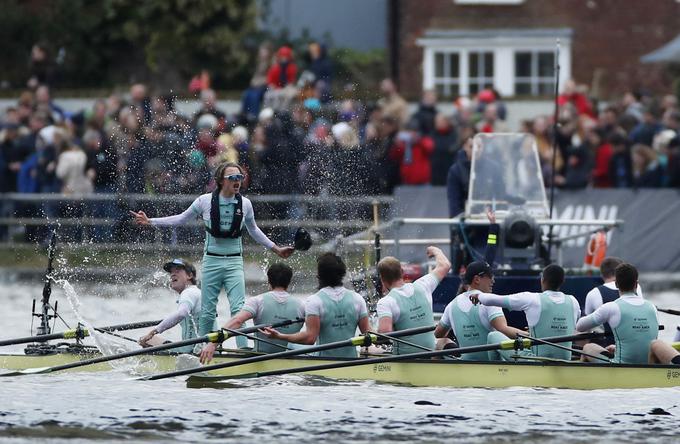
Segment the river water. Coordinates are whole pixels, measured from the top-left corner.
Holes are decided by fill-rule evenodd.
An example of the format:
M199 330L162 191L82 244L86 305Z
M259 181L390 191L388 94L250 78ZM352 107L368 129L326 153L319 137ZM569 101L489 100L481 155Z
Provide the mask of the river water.
M187 389L182 378L154 381L137 381L126 367L99 373L60 373L0 379L0 441L17 443L37 440L52 442L117 442L123 439L148 442L187 441L252 442L340 442L439 441L485 442L668 442L677 441L677 427L680 414L680 389L608 390L590 391L514 388L500 390L403 387L369 382L332 381L308 376L287 376L237 382L229 388ZM76 308L85 320L95 325L107 325L161 318L173 309L175 299L171 292L153 282L134 286L75 286L75 292L80 303ZM0 339L29 335L31 299L40 297L41 286L5 283L0 293L3 310ZM58 300L63 318L73 326L77 319L63 290L54 285L53 300ZM668 292L649 296L657 305L676 306L677 293ZM678 320L664 314L660 319L667 327L660 337L669 339ZM21 347L3 347L2 352L19 351ZM138 337L145 331L129 332L129 336ZM168 338L177 339L176 332L169 332ZM226 313L226 306L219 305L220 313Z

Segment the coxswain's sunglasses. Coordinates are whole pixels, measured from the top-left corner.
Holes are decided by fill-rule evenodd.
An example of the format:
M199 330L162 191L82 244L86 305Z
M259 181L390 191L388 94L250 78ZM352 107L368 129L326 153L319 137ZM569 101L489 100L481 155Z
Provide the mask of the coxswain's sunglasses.
M224 179L226 179L230 181L241 181L244 179L244 175L242 174L231 174L233 175L224 176Z

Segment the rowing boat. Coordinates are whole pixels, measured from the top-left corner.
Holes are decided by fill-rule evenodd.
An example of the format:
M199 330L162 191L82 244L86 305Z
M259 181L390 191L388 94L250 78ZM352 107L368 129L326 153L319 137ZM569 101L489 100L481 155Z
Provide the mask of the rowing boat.
M365 380L416 386L477 387L501 388L516 386L579 389L620 389L680 386L680 367L659 365L627 365L582 363L553 360L518 361L514 362L487 362L452 360L403 360L387 362L398 357L341 359L332 359L309 356L272 356L268 359L250 363L253 353L230 351L215 355L212 365L226 364L221 368L216 368L189 378L189 386L207 386L228 379L264 376L277 372L284 373L288 371L336 379ZM56 307L49 306L49 291L44 291L41 312L33 314L42 320L38 336L5 341L9 345L44 339L75 339L77 343L44 344L30 345L23 354L0 354L0 368L12 371L30 369L22 374L43 373L41 369L63 371L106 371L112 368L111 364L97 361L123 358L133 354L141 354L132 361L126 361L123 367L134 369L136 373L157 374L198 367L197 357L167 352L152 354L145 351L130 352L104 358L95 347L81 345L80 340L89 333L79 327L62 333L50 334L48 320L56 315ZM118 336L110 330L139 328L140 322L125 325L93 329ZM206 337L196 339L196 343L209 341ZM357 341L356 346L363 343L360 336ZM88 363L83 362L92 359L98 362ZM76 367L68 364L82 363ZM45 289L49 290L49 279ZM154 325L159 321L148 321ZM178 376L169 374L165 377Z
M372 380L385 383L419 386L507 388L514 386L577 389L624 389L680 386L680 366L599 364L556 361L524 362L485 362L454 360L419 360L411 361L361 365L345 368L310 371L303 374L345 380ZM210 386L227 378L251 377L261 373L303 367L344 363L352 359L332 359L313 357L297 357L276 359L210 371L203 375L189 378L190 387ZM0 368L11 370L59 365L86 359L97 355L90 353L73 353L66 352L40 356L15 354L0 355ZM165 354L145 355L136 359L135 369L145 373L155 373L175 370L181 360L178 354ZM244 353L224 353L215 355L213 363L223 363L237 361L244 357ZM65 371L106 371L112 368L107 362Z
M516 386L573 389L624 389L680 386L680 368L676 366L595 364L560 362L488 362L437 360L360 365L353 367L308 372L308 374L336 379L371 380L379 382L419 386L506 388ZM192 376L189 380L190 387L207 386L226 377L253 376L262 372L334 362L327 360L323 361L312 358L297 358L293 359L280 359L224 369L211 372L211 376Z

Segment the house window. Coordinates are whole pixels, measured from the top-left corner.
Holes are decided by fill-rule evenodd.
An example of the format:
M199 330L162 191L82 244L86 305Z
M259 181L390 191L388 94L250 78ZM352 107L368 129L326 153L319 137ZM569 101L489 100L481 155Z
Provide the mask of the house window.
M471 29L467 30L445 29L436 29L426 30L423 37L417 40L417 44L423 48L423 89L434 89L444 98L455 97L459 95L473 95L487 88L494 88L502 97L511 96L549 96L553 94L555 85L555 43L558 38L560 42L559 62L560 66L560 84L571 78L571 62L572 30L568 28L547 28L523 29Z
M555 84L554 74L555 72L555 56L554 52L530 51L519 51L515 53L515 95L549 95L554 92Z
M468 59L469 93L474 94L485 88L493 88L494 64L494 56L492 52L470 52L468 55Z
M434 57L434 88L438 96L448 98L458 96L460 92L460 57L459 53L453 52L435 52Z

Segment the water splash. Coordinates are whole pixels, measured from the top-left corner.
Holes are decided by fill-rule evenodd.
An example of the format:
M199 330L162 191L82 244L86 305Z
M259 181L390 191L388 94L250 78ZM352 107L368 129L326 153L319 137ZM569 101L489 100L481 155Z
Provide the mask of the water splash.
M156 270L148 277L137 283L138 287L137 298L141 300L148 300L150 292L154 289L160 287L168 287L169 283L169 277L168 273L162 270Z
M106 356L114 355L126 352L135 349L120 339L97 331L91 323L81 315L80 310L82 303L73 285L66 279L51 279L62 288L69 304L79 323L85 326L99 351ZM111 361L108 362L114 369L137 373L141 370L148 371L149 360L135 357L128 358Z

